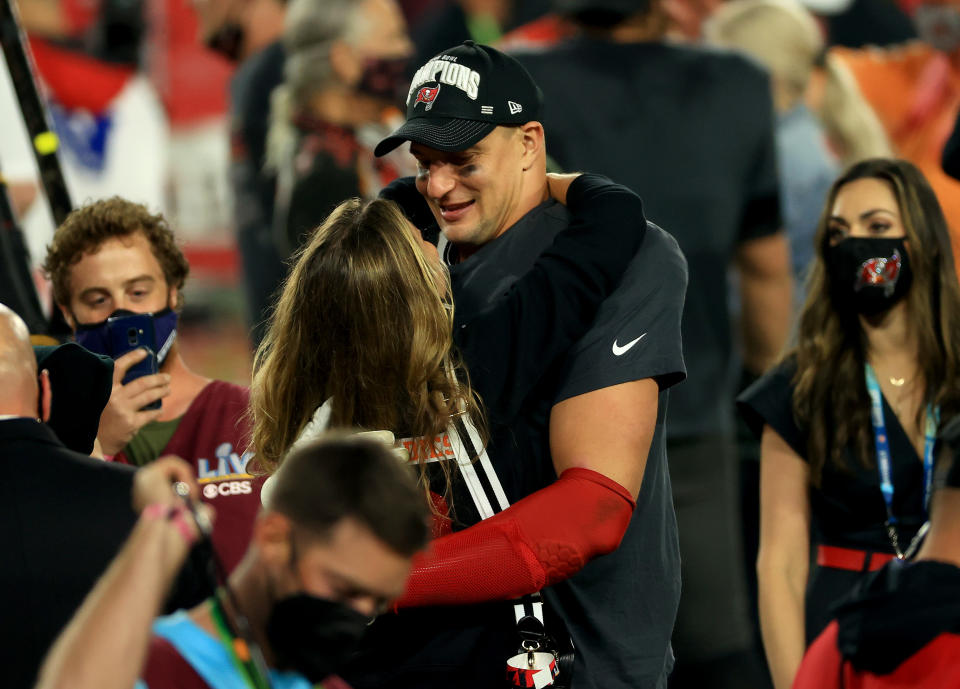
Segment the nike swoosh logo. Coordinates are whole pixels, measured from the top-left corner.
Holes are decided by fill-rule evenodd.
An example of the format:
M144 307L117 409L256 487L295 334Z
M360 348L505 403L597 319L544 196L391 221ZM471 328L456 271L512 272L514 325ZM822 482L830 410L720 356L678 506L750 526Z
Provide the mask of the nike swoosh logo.
M615 356L621 356L627 352L642 339L646 336L646 333L620 347L615 339L612 347L612 351Z

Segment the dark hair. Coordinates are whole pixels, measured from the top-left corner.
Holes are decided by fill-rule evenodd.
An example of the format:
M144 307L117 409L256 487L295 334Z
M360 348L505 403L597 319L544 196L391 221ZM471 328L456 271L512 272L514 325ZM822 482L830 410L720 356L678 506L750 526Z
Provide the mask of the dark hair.
M168 287L175 287L178 291L178 300L182 300L182 289L189 271L189 266L183 254L177 246L173 232L161 214L153 214L143 205L117 197L95 201L72 211L60 227L56 229L52 242L48 247L43 270L52 283L54 299L59 305L70 306L70 270L85 254L94 253L106 240L117 237L127 237L139 231L143 233L149 242L153 253L161 267Z
M869 401L864 380L865 347L859 321L838 314L830 295L830 282L825 263L830 215L837 195L843 186L856 180L872 178L888 183L897 201L910 252L915 281L906 297L918 342L918 363L925 384L924 403L919 407L917 421L921 426L926 404L939 405L945 422L960 411L960 291L946 221L932 188L915 165L903 160L876 158L854 164L832 184L815 238L816 254L807 283L807 299L800 317L797 346L787 355L796 357L797 369L793 405L796 418L807 430L808 459L813 483L818 484L827 460L843 467L845 449L850 445L863 465L869 467L875 461Z
M344 518L351 517L368 527L375 536L396 552L404 556L411 556L425 545L429 537L428 524L429 511L417 486L412 469L399 460L382 442L354 435L329 434L290 453L271 479L274 483L268 494L266 507L289 517L295 526L313 535L325 537L333 526Z

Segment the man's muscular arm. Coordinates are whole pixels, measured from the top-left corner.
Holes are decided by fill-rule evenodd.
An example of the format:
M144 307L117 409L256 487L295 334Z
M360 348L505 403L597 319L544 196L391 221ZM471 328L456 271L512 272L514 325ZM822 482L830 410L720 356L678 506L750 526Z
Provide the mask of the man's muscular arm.
M397 607L459 604L516 598L571 577L593 558L616 550L626 533L640 489L657 418L659 385L650 378L607 387L567 399L553 406L550 422L551 453L559 479L553 484L534 493L495 516L465 530L434 540L429 551L416 556L405 594Z
M636 499L639 493L657 418L659 386L650 378L599 389L561 401L553 407L550 419L550 443L554 466L558 474L572 467L592 469L623 486Z
M501 512L466 529L434 540L429 550L416 556L404 596L397 603L397 607L467 604L493 600L509 600L531 593L569 578L595 557L611 552L619 546L631 518L635 502L623 486L592 469L571 466L554 483L531 494Z

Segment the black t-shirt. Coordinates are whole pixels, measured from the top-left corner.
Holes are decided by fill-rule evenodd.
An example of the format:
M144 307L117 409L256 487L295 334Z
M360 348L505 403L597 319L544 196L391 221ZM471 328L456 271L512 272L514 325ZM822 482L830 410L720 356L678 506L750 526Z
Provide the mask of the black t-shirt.
M845 466L839 467L829 460L824 466L821 484L810 488L811 518L811 539L813 543L889 553L894 553L884 525L887 519L886 508L880 488L879 474L875 462L869 467L863 466L849 447L845 454ZM796 367L792 360L787 360L758 380L739 397L738 406L747 423L759 435L765 425L769 425L804 461L808 461L805 430L797 425L792 406L794 387L792 380ZM901 524L899 540L904 550L925 519L922 460L884 397L883 410L890 446L892 478L894 486L893 512Z
M740 243L779 231L780 219L773 125L774 113L767 75L758 67L738 55L695 47L661 43L612 44L579 38L541 53L516 54L544 92L545 105L543 117L548 153L566 170L588 170L613 178L643 196L647 217L673 234L688 261L690 275L682 328L689 379L671 395L670 438L733 432L732 401L737 377L727 293L727 269Z
M625 382L653 378L661 385L657 422L634 515L619 549L592 561L572 578L543 591L550 608L562 617L576 647L575 689L660 687L673 664L670 640L680 592L680 567L675 516L666 459L665 434L668 388L684 379L685 369L680 346L680 319L686 282L686 263L673 237L650 223L644 243L616 291L604 301L589 332L571 350L563 363L540 389L521 418L503 438L495 436L490 456L512 485L512 501L550 483L555 477L549 450L548 426L550 406L564 399ZM550 200L534 209L508 230L464 262L451 267L451 280L459 313L481 308L528 270L539 254L571 220L566 208ZM486 364L467 359L471 372Z

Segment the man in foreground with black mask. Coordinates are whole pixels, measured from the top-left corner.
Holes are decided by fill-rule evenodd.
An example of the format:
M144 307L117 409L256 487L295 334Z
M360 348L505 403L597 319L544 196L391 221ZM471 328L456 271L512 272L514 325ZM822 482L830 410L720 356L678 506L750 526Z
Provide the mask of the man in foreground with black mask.
M248 389L233 384L209 379L191 371L182 358L176 336L181 294L189 268L166 221L138 204L115 198L93 203L73 211L55 233L43 265L53 284L54 299L81 346L116 359L111 397L100 418L97 440L104 458L141 467L168 453L182 458L191 465L202 487L202 498L216 508L220 517L213 537L228 569L232 569L244 554L259 504L261 482L250 465L253 453L246 451L249 424L246 419ZM120 332L124 349L117 350L117 330L109 319L132 315L143 315L154 332L126 351L125 332ZM155 357L157 371L130 379Z
M240 566L214 597L189 611L181 611L153 622L170 581L198 534L194 515L170 489L170 480L181 480L196 494L187 466L167 457L150 469L163 467L169 477L165 482L152 475L134 491L142 515L132 536L61 637L45 663L37 689L60 686L66 678L77 689L129 689L139 675L138 689L226 689L245 686L257 689L308 689L320 683L327 689L347 688L335 675L375 615L403 591L412 555L427 541L427 508L407 466L382 441L355 436L329 435L290 454L264 491L265 505L257 519L253 540ZM200 524L210 515L198 514Z

